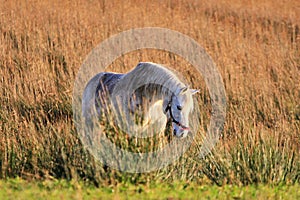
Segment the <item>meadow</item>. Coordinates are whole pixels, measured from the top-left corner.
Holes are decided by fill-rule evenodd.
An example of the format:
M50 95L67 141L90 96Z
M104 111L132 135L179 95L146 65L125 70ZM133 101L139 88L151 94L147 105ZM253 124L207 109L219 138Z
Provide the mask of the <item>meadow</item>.
M191 184L197 192L202 187L211 187L224 192L228 188L251 187L261 189L267 187L271 192L278 187L284 188L286 193L291 186L291 196L279 196L275 198L299 198L300 169L300 24L300 1L242 0L197 1L187 0L162 1L156 0L143 2L135 0L127 1L85 1L81 0L71 1L20 1L12 0L0 2L0 172L0 186L10 191L23 191L17 187L27 187L26 180L34 190L45 189L38 184L54 184L66 181L70 188L103 188L125 187L134 187L133 191L145 190L150 191L149 187L162 187L180 182L179 186L184 192L185 184ZM197 144L177 161L166 168L149 173L141 174L122 173L99 164L82 145L73 122L72 99L73 86L77 72L89 52L104 40L113 35L129 29L139 27L162 27L177 31L187 35L199 43L213 59L223 79L227 97L227 115L222 137L212 153L203 159L197 159ZM152 49L141 49L124 55L113 62L106 70L126 72L142 60L165 64L172 67L183 74L192 87L202 89L197 98L201 112L200 131L205 131L210 117L210 97L202 78L193 73L193 67L182 58L169 52ZM230 192L225 198L235 197ZM243 195L237 198L248 198ZM184 198L182 195L174 198ZM180 190L173 187L173 191Z

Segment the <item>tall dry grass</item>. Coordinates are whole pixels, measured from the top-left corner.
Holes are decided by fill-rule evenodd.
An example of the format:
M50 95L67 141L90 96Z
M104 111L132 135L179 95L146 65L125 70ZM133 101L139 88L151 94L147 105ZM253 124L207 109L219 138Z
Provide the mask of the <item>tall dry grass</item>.
M193 180L201 182L209 179L219 184L228 183L245 184L262 182L267 183L290 183L299 182L300 170L299 156L300 152L300 77L299 1L246 1L242 0L218 1L148 1L143 4L139 1L71 1L67 2L55 1L11 1L0 2L0 83L1 87L0 106L0 178L20 176L24 178L61 178L90 180L96 183L112 183L120 181L145 182L152 180ZM167 168L148 174L124 174L100 165L83 149L72 121L71 97L76 73L87 54L100 42L112 35L131 28L147 26L157 26L179 31L195 39L212 57L221 73L226 88L228 107L226 122L222 139L212 154L203 160L197 160L194 156L197 152L195 147L177 162ZM200 88L202 92L198 98L201 111L201 129L205 130L209 119L209 96L203 80L187 69L193 70L191 66L181 58L171 53L154 50L139 50L125 55L116 60L108 69L125 72L141 61L151 61L172 66L183 73L192 86Z

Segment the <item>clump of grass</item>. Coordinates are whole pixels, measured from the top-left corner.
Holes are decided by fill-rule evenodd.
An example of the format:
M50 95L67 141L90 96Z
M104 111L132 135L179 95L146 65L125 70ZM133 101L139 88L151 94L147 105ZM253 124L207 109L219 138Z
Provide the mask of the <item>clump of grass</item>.
M236 142L229 144L224 144L224 148L217 153L213 153L211 156L207 157L204 163L203 168L204 173L212 180L219 185L226 183L242 185L265 183L266 184L281 184L279 183L293 184L299 182L299 155L297 152L296 147L291 145L290 141L278 141L278 139L271 138L263 132L260 132L256 134L250 134L246 136L240 137L234 140Z

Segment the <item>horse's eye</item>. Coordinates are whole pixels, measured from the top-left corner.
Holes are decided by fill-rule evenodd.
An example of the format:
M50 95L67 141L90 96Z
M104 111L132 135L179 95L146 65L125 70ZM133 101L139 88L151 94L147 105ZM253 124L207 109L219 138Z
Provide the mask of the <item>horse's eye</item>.
M182 110L182 106L179 106L178 104L177 108L178 110Z

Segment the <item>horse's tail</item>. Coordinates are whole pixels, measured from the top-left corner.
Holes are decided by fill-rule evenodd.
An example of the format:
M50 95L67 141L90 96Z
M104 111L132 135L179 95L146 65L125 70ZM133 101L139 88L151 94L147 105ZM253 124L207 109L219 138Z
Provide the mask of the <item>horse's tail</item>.
M95 75L87 84L84 90L82 98L82 114L86 125L91 125L92 127L93 121L98 114L96 108L95 102L96 94L96 90L100 82L101 78L103 75L103 73L98 73L100 74Z

